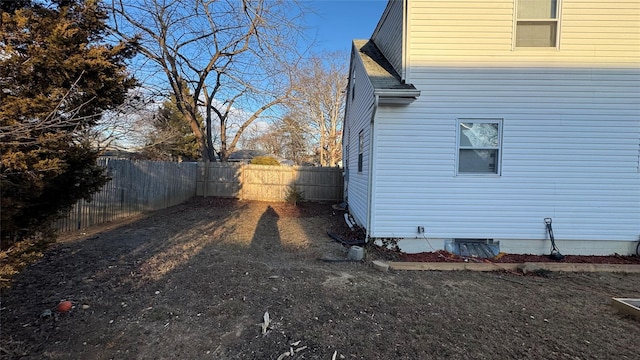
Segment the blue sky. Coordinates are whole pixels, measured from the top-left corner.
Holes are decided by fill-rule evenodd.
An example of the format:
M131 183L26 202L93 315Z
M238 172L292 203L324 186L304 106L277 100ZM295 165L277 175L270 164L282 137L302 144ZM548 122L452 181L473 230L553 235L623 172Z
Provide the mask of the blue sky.
M306 26L310 27L309 36L315 35L318 49L330 51L342 51L349 52L352 39L369 39L387 4L387 0L307 0L308 7L316 9L316 14L306 14Z

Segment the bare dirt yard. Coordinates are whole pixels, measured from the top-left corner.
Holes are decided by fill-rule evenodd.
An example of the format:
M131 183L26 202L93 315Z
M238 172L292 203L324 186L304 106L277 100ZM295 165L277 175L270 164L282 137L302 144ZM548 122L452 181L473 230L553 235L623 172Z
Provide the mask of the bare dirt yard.
M346 249L327 235L329 228L340 219L328 204L305 203L297 208L284 204L200 198L135 220L60 239L40 260L24 269L2 297L0 356L9 359L471 359L638 359L639 351L640 321L617 313L610 305L612 297L640 297L640 274L607 273L547 273L542 276L527 276L506 272L377 272L369 261L383 253L367 248L368 258L362 262L329 262L318 258L344 259ZM54 309L61 300L71 300L74 308L61 314ZM268 326L264 328L266 311L269 316Z

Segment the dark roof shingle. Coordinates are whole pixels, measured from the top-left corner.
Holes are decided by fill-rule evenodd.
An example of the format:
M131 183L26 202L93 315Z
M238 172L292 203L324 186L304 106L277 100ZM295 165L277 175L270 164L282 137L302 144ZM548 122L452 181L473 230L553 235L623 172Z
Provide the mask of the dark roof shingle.
M359 55L370 79L375 89L411 90L415 91L416 89L413 85L404 83L401 79L399 75L389 62L378 48L372 40L353 40L354 45L359 51Z

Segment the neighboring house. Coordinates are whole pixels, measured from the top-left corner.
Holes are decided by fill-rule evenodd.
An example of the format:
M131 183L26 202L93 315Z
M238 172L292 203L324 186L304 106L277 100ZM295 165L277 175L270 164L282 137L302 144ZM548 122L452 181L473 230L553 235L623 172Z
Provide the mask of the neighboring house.
M142 156L140 153L127 151L114 148L107 148L100 153L99 158L110 159L125 159L134 160L142 158Z
M287 166L292 166L296 164L291 160L282 158L278 156L269 154L265 151L261 150L241 149L243 150L238 150L231 153L228 158L228 162L238 162L249 163L256 157L261 156L272 157L278 161L280 165Z
M501 252L549 254L550 244L543 218L552 218L555 238L562 254L630 254L640 237L640 0L587 1L583 0L493 0L483 1L391 0L370 39L353 41L344 129L345 197L354 220L365 228L369 240L400 239L400 247L408 252L440 250L449 242L483 238L499 242Z
M266 151L259 150L244 149L240 150L237 150L231 153L228 157L227 162L240 162L249 163L254 157L267 155Z

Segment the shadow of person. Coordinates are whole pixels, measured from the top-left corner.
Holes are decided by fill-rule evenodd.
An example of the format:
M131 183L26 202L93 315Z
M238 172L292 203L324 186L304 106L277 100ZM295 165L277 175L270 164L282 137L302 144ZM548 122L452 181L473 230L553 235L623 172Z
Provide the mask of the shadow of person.
M272 253L280 253L283 249L277 222L279 221L279 216L275 210L269 205L258 221L255 230L250 246L250 250L259 254Z

